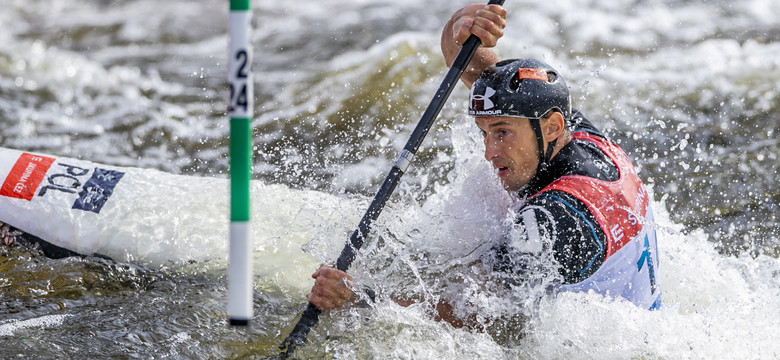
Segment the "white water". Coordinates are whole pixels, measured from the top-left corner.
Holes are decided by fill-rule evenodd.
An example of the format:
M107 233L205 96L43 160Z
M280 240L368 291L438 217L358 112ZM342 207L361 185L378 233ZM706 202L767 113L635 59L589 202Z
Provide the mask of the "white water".
M656 215L660 254L660 283L664 305L659 311L642 310L629 303L609 300L598 295L565 293L554 298L543 298L529 320L524 338L507 343L482 333L469 332L431 321L425 306L402 308L385 298L371 315L369 324L355 319L347 320L336 330L347 332L356 339L348 345L332 344L345 358L383 356L391 358L470 358L595 359L654 358L697 359L773 359L780 356L780 276L780 260L765 255L757 258L725 256L718 254L703 232L684 233L682 227L671 222L662 202L653 202ZM409 208L396 215L410 220L403 231L396 219L387 221L400 232L426 228L401 251L402 256L421 251L444 254L443 258L466 257L481 237L490 238L501 224L501 218L489 218L486 207L505 208L506 200L500 189L489 189L481 194L488 197L475 202L476 198L460 194L461 190L485 183L486 177L472 176L481 170L458 168L454 174L470 178L440 192L453 194L452 198L436 204L437 213L452 209L472 209L467 216L472 222L433 215L440 223L431 225L430 218L409 216ZM483 313L513 313L518 311L498 298L477 294L468 299L480 305ZM419 287L433 293L442 291L440 279L419 280ZM474 142L465 162L480 160L478 144ZM411 264L432 266L436 260L424 260L398 265L405 268ZM480 172L489 172L486 165Z
M65 319L69 317L68 315L54 315L50 316L44 316L21 321L13 320L0 322L0 336L8 337L13 336L16 331L28 328L43 328L59 326L62 324Z

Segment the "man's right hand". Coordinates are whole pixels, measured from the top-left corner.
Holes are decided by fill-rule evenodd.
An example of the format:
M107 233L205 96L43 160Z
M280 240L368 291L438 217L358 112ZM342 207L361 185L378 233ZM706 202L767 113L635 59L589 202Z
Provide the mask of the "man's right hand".
M461 79L469 88L485 68L498 62L499 58L490 48L495 46L499 38L503 37L503 30L506 25L506 19L507 11L499 5L487 5L483 3L475 3L462 8L454 13L443 29L441 39L441 48L447 67L451 66L461 47L470 35L475 35L480 39L481 45L461 78Z
M310 302L319 308L325 310L341 308L354 302L356 297L354 292L348 285L353 279L346 273L326 265L322 265L311 277L315 279L315 283L310 292L307 296Z
M465 43L466 39L472 34L478 37L481 41L482 46L487 47L493 47L497 44L497 40L503 36L503 30L506 25L506 19L507 11L499 5L488 5L477 3L466 6L454 14L450 21L450 23L453 40L459 46Z

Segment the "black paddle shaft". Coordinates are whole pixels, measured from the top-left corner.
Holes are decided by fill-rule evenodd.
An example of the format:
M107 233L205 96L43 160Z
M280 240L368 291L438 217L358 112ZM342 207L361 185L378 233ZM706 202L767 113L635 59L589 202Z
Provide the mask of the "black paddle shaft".
M407 168L444 105L446 101L480 45L480 40L472 34L461 48L435 95L422 116L400 155L396 161L350 239L346 244L336 262L336 269L346 271L356 257L357 252L362 246L370 231L373 221L377 219ZM283 351L282 358L286 358L291 355L295 348L303 344L311 328L316 325L322 310L309 302L300 319L279 348ZM487 4L494 4L503 5L504 0L490 0Z

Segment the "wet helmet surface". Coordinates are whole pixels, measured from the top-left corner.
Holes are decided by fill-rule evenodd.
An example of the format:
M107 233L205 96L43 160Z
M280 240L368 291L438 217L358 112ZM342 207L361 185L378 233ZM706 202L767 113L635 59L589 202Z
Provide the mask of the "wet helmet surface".
M551 110L557 110L568 120L571 114L571 102L568 88L564 80L554 68L544 62L533 59L511 59L502 61L486 69L472 86L469 104L469 114L475 116L509 116L533 119L539 119Z

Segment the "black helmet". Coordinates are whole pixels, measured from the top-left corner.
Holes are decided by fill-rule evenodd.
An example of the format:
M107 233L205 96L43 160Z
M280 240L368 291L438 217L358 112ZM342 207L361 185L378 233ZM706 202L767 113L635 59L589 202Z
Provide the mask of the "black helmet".
M544 62L533 59L508 59L486 68L473 85L471 90L469 106L469 114L475 116L508 116L539 119L552 109L560 111L565 120L569 120L571 113L571 103L568 87L563 79L554 68Z

